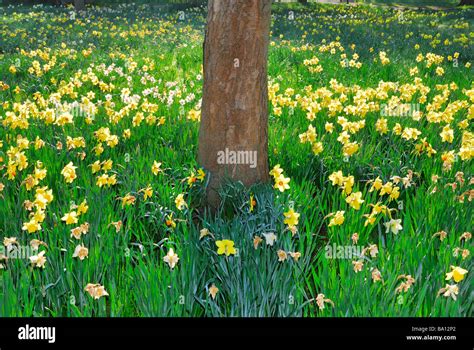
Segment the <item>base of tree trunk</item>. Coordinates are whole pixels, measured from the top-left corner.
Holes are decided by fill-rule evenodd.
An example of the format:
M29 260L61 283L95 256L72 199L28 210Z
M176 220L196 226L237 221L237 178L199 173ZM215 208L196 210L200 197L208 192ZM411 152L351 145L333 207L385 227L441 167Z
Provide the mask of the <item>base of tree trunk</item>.
M208 15L204 46L204 80L201 122L199 136L199 163L210 176L207 192L207 203L215 209L220 202L218 191L227 180L240 181L246 186L269 181L268 152L268 94L267 67L270 21L271 0L250 0L240 1L208 0Z

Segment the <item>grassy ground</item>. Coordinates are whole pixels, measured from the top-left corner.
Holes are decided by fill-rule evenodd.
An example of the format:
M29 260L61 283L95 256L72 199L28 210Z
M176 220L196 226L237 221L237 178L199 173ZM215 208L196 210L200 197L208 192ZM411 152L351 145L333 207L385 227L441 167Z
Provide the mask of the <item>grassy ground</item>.
M246 189L231 183L223 191L225 202L216 217L197 210L207 178L199 177L196 156L202 77L202 46L205 12L200 8L164 13L146 6L129 5L113 9L89 8L85 14L76 15L69 9L42 7L0 8L0 197L0 237L4 244L0 273L0 316L472 316L472 270L472 177L474 94L472 83L472 9L447 12L403 10L385 8L311 5L307 8L274 6L269 65L270 87L270 165L280 166L291 187L283 192L269 186ZM229 256L219 255L215 241L232 240L238 250ZM385 113L384 105L405 105L422 113ZM173 270L163 259L172 248L180 258ZM355 250L335 258L328 255L328 247ZM283 222L290 208L300 214L298 222ZM73 255L79 244L89 249L83 261ZM20 259L12 257L18 246L28 251ZM109 295L98 299L101 289L87 284L100 284ZM73 212L79 215L67 225L65 214ZM452 267L456 267L454 279L445 280ZM344 211L344 223L336 220L339 211ZM154 161L161 163L161 171L153 171ZM47 258L43 269L41 260L40 251ZM395 229L387 230L385 224L392 222ZM181 193L187 206L179 202Z
M453 0L400 0L396 1L388 0L364 0L360 3L365 3L385 5L400 6L410 6L421 7L425 6L440 7L454 7L458 5L461 1Z

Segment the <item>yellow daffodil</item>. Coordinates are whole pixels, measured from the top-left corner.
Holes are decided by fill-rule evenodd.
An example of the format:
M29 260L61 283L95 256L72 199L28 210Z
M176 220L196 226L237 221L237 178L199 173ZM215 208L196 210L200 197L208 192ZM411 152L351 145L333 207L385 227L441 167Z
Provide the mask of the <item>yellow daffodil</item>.
M66 214L60 219L66 223L66 225L76 224L78 221L77 213L76 211L72 211Z
M153 190L151 186L149 185L145 188L140 190L139 192L143 192L143 196L144 200L148 200L147 199L152 197L153 195Z
M176 228L176 223L174 219L173 218L173 213L172 213L168 215L167 216L165 222L166 226L167 226L173 229Z
M184 194L179 194L175 199L175 203L176 207L178 210L182 210L188 206L184 199Z
M161 162L159 163L156 161L154 161L151 170L152 168L152 172L154 175L158 175L160 172L164 172L163 171L161 168L162 163Z
M41 230L42 228L39 222L36 221L38 220L33 219L23 224L22 229L23 230L28 232L29 233L33 233Z
M79 216L83 214L87 213L87 212L89 208L88 203L87 205L87 200L85 200L77 207L76 212L77 210L77 215Z
M270 175L274 177L275 179L279 177L283 172L283 170L280 166L280 164L276 164L273 169L270 171Z
M446 280L448 280L455 279L453 280L457 283L463 280L464 279L464 275L468 273L468 270L466 270L458 266L451 266L451 272L447 273L446 274Z
M120 198L122 203L122 208L124 208L126 206L130 206L135 204L136 198L136 197L132 195L130 193L126 195L125 196Z
M221 255L225 254L226 256L235 255L236 253L236 248L234 247L234 243L232 240L228 240L224 239L226 240L220 240L215 242L217 247L218 247L217 254Z
M276 178L275 179L275 183L274 188L280 190L278 191L283 192L286 190L290 188L290 186L288 185L290 181L290 178L286 178L282 175L280 175Z
M298 225L298 221L300 214L296 212L295 212L293 208L291 208L286 212L284 214L285 218L283 222L289 226L296 226Z
M343 224L345 219L344 215L345 211L338 211L335 213L330 214L331 218L330 222L328 226L330 227L338 225L339 226Z
M249 211L252 212L253 212L254 208L256 204L256 202L253 195L250 195L249 204Z
M61 173L64 177L66 182L68 183L72 183L77 176L75 171L77 168L78 167L74 166L72 162L69 162L63 169L61 172Z
M346 199L346 202L353 208L356 210L359 210L362 203L364 203L364 201L362 198L362 193L360 192L353 192L355 193L351 193Z

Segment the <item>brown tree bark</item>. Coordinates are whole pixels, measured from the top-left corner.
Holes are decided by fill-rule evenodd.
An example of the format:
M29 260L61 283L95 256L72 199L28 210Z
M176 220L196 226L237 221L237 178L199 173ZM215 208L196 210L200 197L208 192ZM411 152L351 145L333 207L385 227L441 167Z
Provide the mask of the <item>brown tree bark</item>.
M268 157L268 94L267 67L271 5L271 0L209 0L207 23L204 46L204 81L198 155L200 164L211 175L207 193L207 203L215 208L220 200L216 192L227 178L236 181L241 181L247 186L269 180ZM219 157L226 149L230 152L256 152L255 168L250 164L233 164L232 157L225 159L224 165Z
M474 0L461 0L458 6L470 5L474 5Z
M81 11L85 9L85 0L74 0L74 6L76 11Z

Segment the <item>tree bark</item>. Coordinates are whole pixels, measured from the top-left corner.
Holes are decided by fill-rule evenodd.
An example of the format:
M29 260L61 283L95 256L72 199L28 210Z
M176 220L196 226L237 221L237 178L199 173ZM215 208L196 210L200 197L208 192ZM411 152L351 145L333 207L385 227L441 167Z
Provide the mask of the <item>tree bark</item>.
M246 186L269 181L268 166L268 95L267 66L270 22L271 0L209 0L207 23L204 46L204 81L198 155L200 164L211 175L207 191L207 204L216 208L220 200L217 192L227 178L236 181L240 181ZM250 164L233 164L232 157L225 159L224 165L218 156L227 151L232 152L256 152L255 168Z
M85 0L74 0L74 6L76 11L81 11L85 9Z
M470 5L474 5L474 0L461 0L458 6Z

